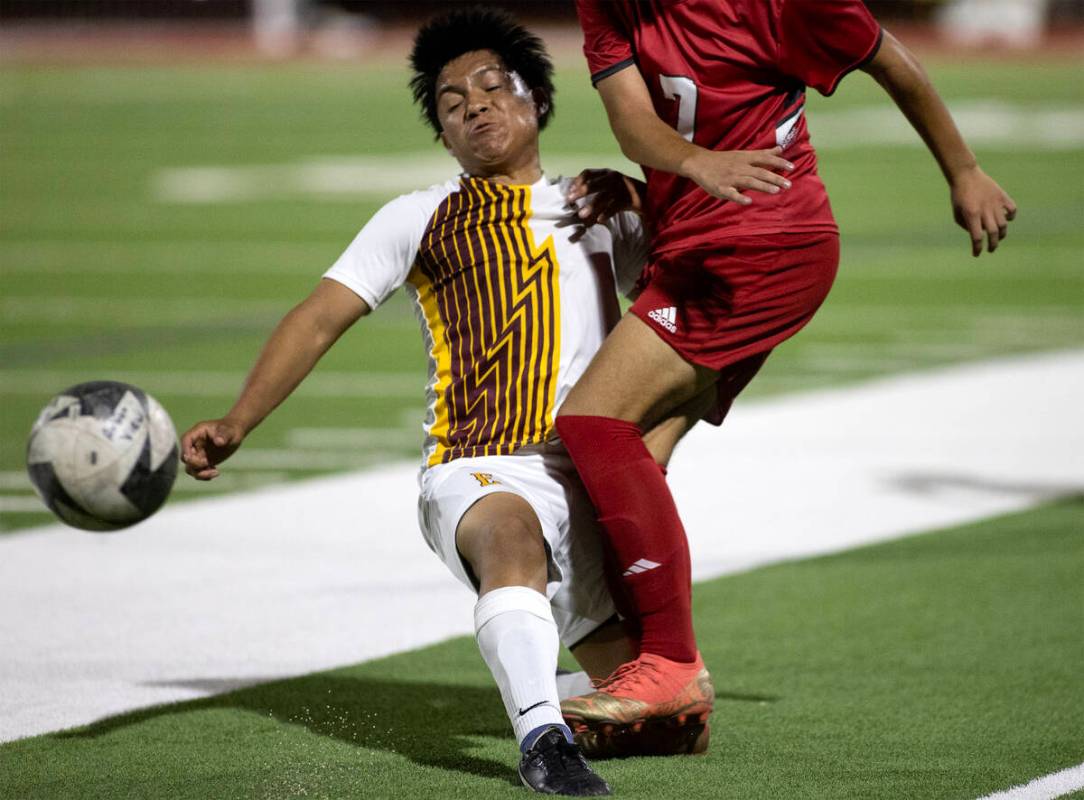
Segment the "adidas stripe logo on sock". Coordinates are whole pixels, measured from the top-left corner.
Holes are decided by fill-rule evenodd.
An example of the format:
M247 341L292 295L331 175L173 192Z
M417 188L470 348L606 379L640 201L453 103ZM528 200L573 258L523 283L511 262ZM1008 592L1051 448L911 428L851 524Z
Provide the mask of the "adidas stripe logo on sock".
M623 577L632 575L642 573L661 566L661 564L647 559L640 559L633 564L623 573Z

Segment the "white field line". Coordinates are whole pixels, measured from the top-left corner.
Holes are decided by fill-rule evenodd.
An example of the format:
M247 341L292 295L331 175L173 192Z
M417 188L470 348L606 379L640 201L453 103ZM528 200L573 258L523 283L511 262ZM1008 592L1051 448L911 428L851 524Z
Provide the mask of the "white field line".
M1016 151L1024 141L1038 150L1058 151L1084 148L1084 107L1032 107L995 100L971 100L951 103L951 113L968 142L977 148ZM838 109L818 107L809 114L808 122L814 145L821 150L861 147L923 147L921 140L894 106L887 103L873 106Z
M337 253L325 243L300 244L289 242L264 243L216 241L214 246L188 238L170 242L82 241L73 242L36 238L18 243L0 243L0 263L5 274L32 272L36 274L86 274L194 275L221 274L226 268L232 274L317 275ZM283 264L286 257L293 259Z
M352 156L312 158L293 163L244 166L207 166L163 169L152 176L150 194L159 201L171 203L212 203L257 200L278 196L345 197L387 197L448 180L456 175L459 169L449 156L437 150L378 156ZM973 100L953 104L953 114L969 141L978 148L1015 150L1023 140L1036 150L1068 151L1084 148L1084 108L1034 108L989 100ZM923 147L922 142L900 113L891 104L844 109L818 108L809 117L814 144L821 150L844 149L856 147ZM549 175L574 175L586 167L608 167L635 174L639 168L619 155L545 153L544 162Z
M389 448L407 447L416 445L420 452L423 436L423 431L419 423L409 428L307 428L292 429L287 433L286 440L288 447L306 449L317 448L345 449L354 448Z
M180 474L176 480L173 491L186 494L206 493L210 494L243 489L250 489L288 482L291 473L287 471L246 471L242 473L228 473L211 482L200 482L188 479ZM225 479L222 486L216 485Z
M56 242L45 238L14 244L0 243L0 264L4 273L65 274L119 274L182 273L186 275L210 273L219 274L227 267L231 274L282 274L318 276L347 243L345 238L337 245L276 243L274 257L258 259L269 248L245 242L240 245L216 242L216 248L208 248L205 244L186 240L167 245L142 243L136 245L114 242ZM873 282L921 279L926 282L959 281L962 273L951 269L924 270L916 263L924 252L937 250L957 253L959 244L926 244L911 242L908 246L907 263L880 264L876 271L862 274L861 282ZM1037 243L1043 247L1043 277L1075 283L1084 282L1084 274L1076 263L1080 253L1077 246ZM883 260L884 244L848 239L846 247L849 259L862 261L861 251L875 249ZM293 263L280 263L284 253L294 253ZM112 257L119 252L122 258ZM139 257L128 255L134 251Z
M140 707L207 696L218 686L232 687L351 664L472 632L473 595L455 581L424 544L415 521L417 463L400 461L367 471L176 504L134 529L108 535L84 534L58 525L0 537L0 741L83 724ZM1084 444L1078 409L1084 406L1083 351L987 362L738 405L723 429L696 428L678 450L669 479L684 517L698 580L1023 509L1063 493L1084 491L1080 457ZM1036 387L1041 387L1041 410L1035 409Z
M217 318L235 319L245 316L282 316L290 309L289 303L281 300L242 300L190 298L171 298L112 295L108 296L11 295L0 299L0 321L10 325L48 322L89 320L99 324L106 314L111 324L172 324ZM314 267L314 284L318 272Z
M227 468L241 470L341 470L358 469L388 461L400 455L383 450L370 448L362 450L344 450L340 449L324 451L260 448L250 449L243 449L230 459ZM419 435L417 450L421 453L421 439Z
M244 372L222 371L100 371L89 375L70 371L20 370L0 370L0 394L42 395L43 403L53 394L82 381L109 379L133 384L152 394L169 394L188 397L234 397L240 392L245 376ZM389 372L339 372L318 370L307 378L294 394L298 396L354 398L415 397L419 406L424 402L425 377L417 374Z
M6 470L0 472L0 491L32 491L32 489L27 472L20 470Z
M274 483L281 483L288 480L291 473L287 471L246 471L242 473L232 472L222 475L212 482L199 482L178 478L173 487L174 492L187 493L235 491L241 489L251 489ZM0 471L0 492L20 493L14 496L0 496L0 511L21 510L38 510L48 513L46 508L37 498L27 473L20 470ZM23 509L24 501L32 500L37 505L32 507L28 501Z
M1017 786L979 798L979 800L1054 800L1084 788L1084 763L1032 780L1026 784Z
M0 512L39 512L48 513L48 509L43 505L40 499L35 495L29 495L27 496L0 496Z
M101 326L105 324L133 326L192 325L196 323L227 323L242 320L266 324L269 331L272 323L290 310L291 302L280 300L238 300L235 304L218 300L210 301L189 297L166 299L162 297L129 295L79 296L21 294L0 298L0 322L12 327L20 325L38 325L45 323ZM416 328L417 324L413 317L406 314L386 314L365 322L365 330ZM333 263L329 260L311 267L312 286L319 281L321 272Z

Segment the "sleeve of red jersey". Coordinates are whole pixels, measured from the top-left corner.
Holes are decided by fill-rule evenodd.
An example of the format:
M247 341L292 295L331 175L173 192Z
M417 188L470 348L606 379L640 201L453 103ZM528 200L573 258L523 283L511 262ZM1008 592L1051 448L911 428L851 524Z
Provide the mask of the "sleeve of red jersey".
M577 12L584 35L584 43L583 50L587 60L593 85L605 78L635 63L632 45L627 35L620 27L613 14L612 2L608 3L603 0L576 0Z
M865 64L875 56L881 43L882 29L861 0L783 0L780 4L779 30L779 64L781 71L798 79L827 96L833 93L844 76Z

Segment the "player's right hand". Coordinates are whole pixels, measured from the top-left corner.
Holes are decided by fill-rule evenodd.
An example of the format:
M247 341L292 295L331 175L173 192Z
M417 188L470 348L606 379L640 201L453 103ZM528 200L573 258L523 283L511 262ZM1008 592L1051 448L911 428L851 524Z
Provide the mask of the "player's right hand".
M781 156L782 148L776 147L768 150L744 151L717 151L700 149L687 160L683 172L710 194L725 201L730 201L743 205L750 205L753 201L741 191L756 191L773 194L790 188L791 182L780 173L791 172L795 166Z
M982 253L985 235L988 253L993 253L1008 234L1008 223L1014 219L1017 213L1017 206L1010 196L991 178L984 173L976 164L960 171L951 181L951 199L956 223L970 234L973 256L977 257Z
M227 418L203 421L192 426L181 438L181 457L187 473L198 480L211 480L219 475L217 465L228 458L240 447L245 435L244 428L236 422Z

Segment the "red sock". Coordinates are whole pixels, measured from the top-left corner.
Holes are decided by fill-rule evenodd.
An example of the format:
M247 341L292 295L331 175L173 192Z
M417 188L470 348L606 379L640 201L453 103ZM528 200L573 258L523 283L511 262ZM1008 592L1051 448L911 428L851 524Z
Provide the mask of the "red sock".
M698 654L691 619L691 565L686 536L662 471L643 443L639 426L613 418L590 416L559 416L557 429L595 506L621 581L641 626L641 650L681 662L693 662Z

